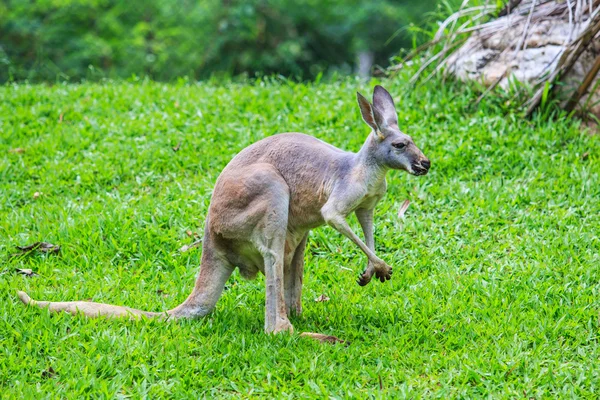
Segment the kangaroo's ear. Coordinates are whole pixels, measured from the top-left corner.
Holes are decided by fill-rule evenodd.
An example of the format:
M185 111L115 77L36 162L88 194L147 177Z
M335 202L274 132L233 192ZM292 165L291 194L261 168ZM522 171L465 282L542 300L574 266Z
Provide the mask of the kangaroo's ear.
M374 118L377 125L381 130L389 126L398 125L398 119L394 103L392 98L388 91L378 84L374 89L373 98L373 105L372 109Z
M379 130L375 121L372 107L368 100L364 97L361 93L357 92L357 99L360 109L363 120L376 132Z

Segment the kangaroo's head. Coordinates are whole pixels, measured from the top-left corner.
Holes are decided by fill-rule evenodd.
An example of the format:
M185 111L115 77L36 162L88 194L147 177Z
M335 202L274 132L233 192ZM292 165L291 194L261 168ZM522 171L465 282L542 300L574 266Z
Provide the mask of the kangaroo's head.
M370 147L370 152L377 163L387 168L404 170L414 175L426 175L430 167L430 161L415 144L410 136L400 131L394 103L392 98L388 91L381 86L377 85L374 90L372 105L362 94L357 92L357 98L363 119L373 130L373 142Z

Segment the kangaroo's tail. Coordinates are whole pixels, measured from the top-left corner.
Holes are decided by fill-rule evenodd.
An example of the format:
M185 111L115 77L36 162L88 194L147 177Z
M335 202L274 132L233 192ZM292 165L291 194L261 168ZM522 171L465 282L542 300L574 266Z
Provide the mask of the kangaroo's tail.
M18 296L24 304L41 308L46 308L52 312L65 312L73 314L83 314L88 317L96 317L101 316L111 318L125 317L131 319L139 319L143 317L184 318L192 318L204 316L212 310L222 293L225 283L233 271L233 267L222 258L216 257L213 248L205 246L203 251L200 271L197 277L194 289L185 301L171 310L160 312L149 312L128 307L85 301L58 302L38 301L31 299L25 292L19 291Z
M93 302L83 301L58 302L40 301L33 300L24 291L18 291L18 298L25 304L42 308L46 308L52 312L64 312L76 314L80 313L88 317L101 317L115 318L124 317L132 319L138 319L143 316L150 317L166 317L170 315L168 311L163 313L142 311L128 307Z

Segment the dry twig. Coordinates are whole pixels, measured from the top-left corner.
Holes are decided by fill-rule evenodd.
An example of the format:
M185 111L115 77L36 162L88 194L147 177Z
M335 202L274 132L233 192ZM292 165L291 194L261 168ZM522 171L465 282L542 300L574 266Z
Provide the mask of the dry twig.
M597 56L593 65L586 75L582 83L574 93L564 107L567 112L573 111L576 106L581 98L586 92L596 76L600 70L600 55Z

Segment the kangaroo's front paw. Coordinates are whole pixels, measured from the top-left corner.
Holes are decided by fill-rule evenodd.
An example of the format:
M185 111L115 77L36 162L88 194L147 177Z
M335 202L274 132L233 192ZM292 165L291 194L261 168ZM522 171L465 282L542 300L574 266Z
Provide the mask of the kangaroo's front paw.
M370 282L372 278L375 273L375 268L372 262L370 260L367 264L367 267L359 277L357 281L357 283L361 286L365 286Z
M391 279L392 272L392 268L384 262L382 260L381 262L376 264L375 267L375 276L382 282L384 282Z
M391 279L392 275L393 272L391 267L389 267L389 270L385 271L377 270L375 273L376 276L382 283L386 281Z
M365 286L371 281L373 274L374 270L371 268L367 268L359 277L360 278L356 281L361 286Z

